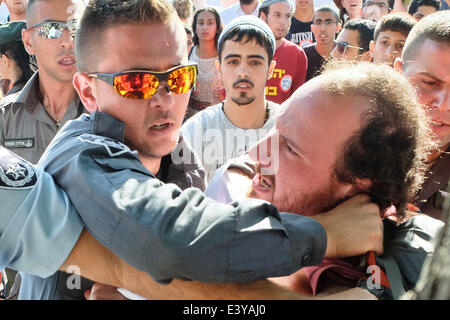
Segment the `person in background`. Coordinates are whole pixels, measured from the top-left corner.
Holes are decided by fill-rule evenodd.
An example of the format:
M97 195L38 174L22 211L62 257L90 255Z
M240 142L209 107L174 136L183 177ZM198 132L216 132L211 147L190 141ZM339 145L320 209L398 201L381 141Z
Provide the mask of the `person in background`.
M8 10L9 14L6 19L6 20L1 23L4 23L12 21L21 21L26 20L26 12L27 4L28 0L3 0L0 2L5 3L5 4Z
M335 5L339 8L340 12L340 18L343 23L346 23L348 20L353 19L360 19L362 14L362 4L363 0L334 0Z
M351 19L345 24L343 29L336 40L334 49L331 52L330 56L334 58L343 58L348 60L363 61L371 61L370 49L369 47L370 43L373 39L376 23L370 20L356 19Z
M219 13L213 8L207 7L196 11L193 18L192 29L194 34L193 39L194 45L189 55L189 61L197 62L198 72L196 86L191 95L185 119L189 118L198 112L210 106L218 103L223 100L225 96L219 73L215 66L215 62L218 58L218 52L217 45L219 36L222 30L221 19Z
M422 18L439 10L440 8L440 2L437 0L412 0L408 8L408 13L412 16L418 21L422 19Z
M423 212L437 219L441 219L445 199L450 197L446 190L450 177L450 54L450 11L446 10L434 13L420 20L411 30L406 40L401 59L396 59L394 67L398 71L403 73L415 87L419 97L420 102L424 105L432 121L431 124L438 146L428 159L428 175L423 187L414 204Z
M372 21L376 22L382 17L390 13L392 9L389 4L389 0L364 0L363 4L362 15L362 19L372 20Z
M329 56L334 47L334 42L336 34L339 33L342 27L337 9L333 6L325 5L315 9L313 23L311 26L316 42L312 45L305 47L304 50L308 60L308 65L307 69L306 82L319 74L322 65Z
M259 7L260 1L258 0L240 0L227 7L225 5L224 8L220 13L221 19L222 19L222 23L224 27L231 21L235 18L245 15L249 15L258 16Z
M295 5L295 10L292 17L289 32L286 36L286 39L290 41L303 47L304 47L315 42L314 36L311 30L311 26L313 18L314 12L314 0L296 0Z
M187 46L188 52L191 52L191 50L194 44L193 39L193 33L191 27L188 25L184 25L185 33L186 31L187 41Z
M194 5L192 1L190 0L173 0L172 4L174 7L182 23L186 25L191 25L194 12Z
M4 96L15 93L21 90L25 84L33 74L30 64L30 58L23 45L21 33L26 27L25 21L13 21L0 26L0 72L1 94Z
M396 58L400 58L402 53L405 42L409 33L417 21L407 13L401 12L389 14L380 19L377 23L374 33L374 39L370 43L370 50L374 63L383 63L393 67Z
M265 93L267 100L280 104L290 97L295 90L305 82L307 67L307 58L302 48L285 39L285 37L288 32L290 26L293 8L290 0L264 0L260 6L259 17L269 25L275 37L276 43L276 50L273 59L277 62L271 78L266 83Z

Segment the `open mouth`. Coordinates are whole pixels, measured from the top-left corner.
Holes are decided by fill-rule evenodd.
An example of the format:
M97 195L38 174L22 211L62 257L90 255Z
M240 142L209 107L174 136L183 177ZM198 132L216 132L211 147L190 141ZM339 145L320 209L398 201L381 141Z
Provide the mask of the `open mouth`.
M166 128L171 124L167 123L163 123L161 124L156 124L154 125L149 129L154 130L162 130Z
M259 193L267 193L271 192L273 185L273 177L271 176L265 176L260 173L257 173L254 177L252 183L254 190L255 190Z
M75 58L69 57L65 57L59 60L59 64L63 65L64 66L73 66L77 63L76 62Z

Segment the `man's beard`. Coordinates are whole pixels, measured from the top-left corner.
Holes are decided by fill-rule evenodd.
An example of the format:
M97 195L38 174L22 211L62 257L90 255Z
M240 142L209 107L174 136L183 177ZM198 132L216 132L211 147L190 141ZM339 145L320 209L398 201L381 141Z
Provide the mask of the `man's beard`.
M252 0L240 0L240 3L244 5L248 5L252 3L254 1Z
M289 194L284 194L278 199L274 198L272 204L276 206L281 212L289 212L309 216L313 216L330 210L346 199L337 199L338 187L338 182L334 179L330 179L330 181L325 188L312 192L300 194L293 192Z
M247 93L241 93L241 94L238 98L232 97L231 98L232 101L239 106L247 105L252 103L255 99L255 97L249 97L245 94Z

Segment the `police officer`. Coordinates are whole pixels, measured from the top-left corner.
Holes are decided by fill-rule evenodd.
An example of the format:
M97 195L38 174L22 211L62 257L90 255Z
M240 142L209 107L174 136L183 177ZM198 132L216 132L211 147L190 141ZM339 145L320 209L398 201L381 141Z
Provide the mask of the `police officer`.
M28 271L43 277L47 277L56 272L74 247L84 226L80 218L74 209L65 193L55 185L50 175L35 167L3 147L0 147L0 203L2 203L0 218L0 268L7 266L16 270ZM10 292L6 290L2 293L6 296Z
M76 70L73 48L73 39L74 25L70 19L66 9L72 4L70 0L52 0L48 1L29 1L27 9L27 28L23 32L23 43L28 53L35 56L39 71L33 75L21 91L5 98L0 103L0 144L16 153L32 163L37 163L42 154L61 126L66 122L79 116L85 111L72 85L72 78Z
M85 106L91 113L69 123L57 135L39 162L66 192L91 233L98 241L132 266L147 273L156 281L166 283L174 278L191 279L208 282L247 282L272 276L289 274L304 266L320 262L324 255L351 255L373 250L382 251L381 236L381 220L377 209L361 219L344 219L342 214L326 215L316 219L291 214L279 213L277 209L265 202L249 200L231 205L219 204L208 198L197 188L189 188L184 191L173 184L165 184L155 178L163 168L162 157L173 151L189 98L189 92L195 81L196 67L187 61L186 36L173 8L165 1L134 0L130 2L98 0L90 2L85 11L76 38L77 62L81 72L75 75L74 84ZM32 289L21 292L39 292L46 297L53 284L32 276L25 276L22 283ZM330 228L330 219L339 223ZM46 281L56 281L54 276ZM153 41L147 41L150 33Z

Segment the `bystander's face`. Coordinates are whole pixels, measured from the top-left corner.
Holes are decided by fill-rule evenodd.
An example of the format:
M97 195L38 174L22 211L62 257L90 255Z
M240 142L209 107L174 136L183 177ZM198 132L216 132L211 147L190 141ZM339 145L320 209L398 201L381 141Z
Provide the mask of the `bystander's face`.
M352 30L344 28L341 32L336 40L336 42L348 45L342 50L339 45L336 45L332 51L331 50L330 56L334 58L341 58L349 60L361 61L365 61L370 55L369 50L361 53L360 44L359 45L360 34L358 30Z
M373 57L373 63L383 63L387 64L392 67L393 67L395 59L401 56L405 42L406 36L399 32L388 30L386 30L379 33L376 42L371 41L370 47Z
M437 11L435 7L431 6L420 6L416 12L412 16L418 21L422 19L424 17Z
M285 37L289 31L291 23L292 13L292 8L290 4L286 2L279 2L272 4L269 9L267 17L262 11L261 14L261 19L267 23L271 29L274 34L276 40L279 40Z
M200 13L199 12L196 23L196 28L195 32L199 38L199 42L214 41L217 31L217 24L215 16L212 12L204 11Z
M311 28L317 43L323 45L328 45L333 43L336 34L339 30L340 26L337 21L333 13L328 11L324 11L320 12L316 12Z
M382 17L388 14L389 12L389 4L387 0L368 0L364 3L362 11L362 19L364 19L371 20L376 22Z
M265 94L265 89L266 81L271 77L274 66L274 62L269 65L267 51L253 39L249 41L244 37L241 42L230 40L225 41L221 55L221 62L216 65L222 77L222 82L226 92L227 99L229 98L235 103L240 106L244 106L252 103L256 101L263 101Z
M419 96L419 101L427 107L428 113L432 120L432 130L439 140L441 149L445 150L450 144L450 45L441 43L428 39L426 39L417 50L414 61L407 61L403 62L403 73L415 87Z
M342 0L342 6L346 9L347 13L348 16L352 19L359 18L361 17L362 5L362 0Z
M175 94L166 90L166 82L160 82L156 92L150 99L136 100L123 97L116 93L111 85L99 79L89 78L96 106L99 110L109 114L125 123L125 142L131 147L137 150L140 155L152 158L159 158L170 153L175 147L178 141L178 132L184 116L189 98L189 92L181 94ZM96 69L89 72L114 73L138 69L162 72L176 66L187 64L186 38L184 28L177 20L165 25L159 24L131 24L112 27L104 31L104 39L102 43L107 53L99 62ZM147 41L149 33L153 35L151 41Z
M43 79L52 79L61 82L71 82L76 70L76 61L74 53L74 41L68 30L64 29L63 33L60 38L54 39L50 39L40 36L37 28L30 28L23 31L23 39L25 47L29 54L36 56L40 76ZM49 20L66 23L69 18L68 7L72 5L72 1L68 0L48 0L46 1L36 1L32 8L33 12L27 24L28 27Z
M28 0L5 0L5 3L7 7L9 12L14 14L17 15L21 15L25 13L26 11L27 4Z
M296 11L301 11L307 9L313 8L314 6L314 1L312 0L296 0Z
M319 81L314 79L307 83L283 104L282 112L278 117L276 124L276 129L272 130L267 137L251 149L249 153L252 159L259 162L259 171L253 179L250 196L270 201L282 211L311 215L330 209L353 190L351 185L340 183L333 174L333 168L344 142L360 128L360 116L365 100L346 97L335 98L323 92ZM265 174L263 170L269 167L277 168L273 174ZM273 164L278 161L278 165Z

